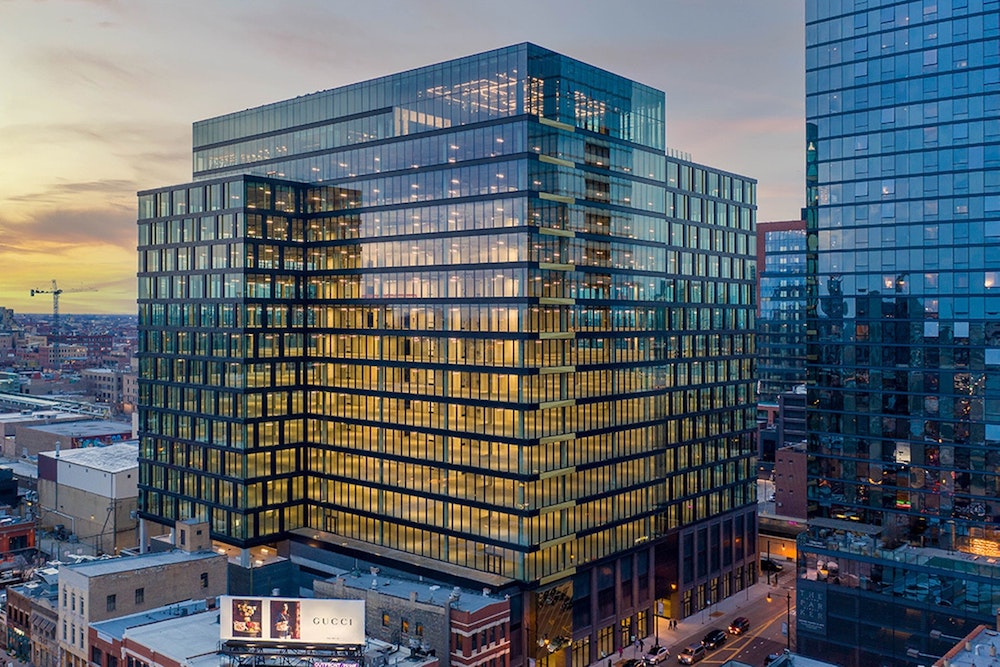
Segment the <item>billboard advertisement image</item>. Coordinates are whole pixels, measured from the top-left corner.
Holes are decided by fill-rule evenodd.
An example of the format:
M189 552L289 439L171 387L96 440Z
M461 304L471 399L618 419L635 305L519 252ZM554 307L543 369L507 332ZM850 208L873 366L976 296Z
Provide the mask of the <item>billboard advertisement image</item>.
M270 643L295 643L349 645L363 645L365 641L365 602L360 600L349 600L224 596L220 600L220 632L222 641L236 641Z

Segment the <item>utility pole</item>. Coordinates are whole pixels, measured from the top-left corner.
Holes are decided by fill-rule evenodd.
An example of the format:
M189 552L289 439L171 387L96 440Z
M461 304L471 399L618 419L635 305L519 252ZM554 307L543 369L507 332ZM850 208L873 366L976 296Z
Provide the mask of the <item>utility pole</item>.
M786 591L786 650L790 652L790 637L791 633L790 616L790 591Z

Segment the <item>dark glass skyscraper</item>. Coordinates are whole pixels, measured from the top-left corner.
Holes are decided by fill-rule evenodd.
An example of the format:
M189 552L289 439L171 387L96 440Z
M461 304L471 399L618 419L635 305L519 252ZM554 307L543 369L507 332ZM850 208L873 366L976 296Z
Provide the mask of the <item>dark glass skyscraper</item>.
M293 538L415 571L513 594L511 645L515 661L584 665L650 632L653 613L689 615L755 581L752 378L755 181L665 155L665 94L534 45L523 44L195 123L193 183L139 193L142 518L165 524L190 516L210 521L213 539L243 548Z
M978 623L993 624L1000 600L1000 251L1000 7L996 0L808 0L806 35L810 267L809 430L811 518L809 533L799 539L798 649L846 665L927 664Z

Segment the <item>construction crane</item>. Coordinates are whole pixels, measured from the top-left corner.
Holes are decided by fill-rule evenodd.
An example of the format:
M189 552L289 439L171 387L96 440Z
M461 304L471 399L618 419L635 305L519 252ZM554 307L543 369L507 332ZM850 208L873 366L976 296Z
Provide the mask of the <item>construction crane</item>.
M90 291L97 291L97 288L90 287L71 289L63 289L58 287L56 278L51 281L51 289L47 290L43 289L31 289L29 294L33 297L37 294L52 294L53 304L53 313L52 332L53 336L59 335L59 298L61 294Z

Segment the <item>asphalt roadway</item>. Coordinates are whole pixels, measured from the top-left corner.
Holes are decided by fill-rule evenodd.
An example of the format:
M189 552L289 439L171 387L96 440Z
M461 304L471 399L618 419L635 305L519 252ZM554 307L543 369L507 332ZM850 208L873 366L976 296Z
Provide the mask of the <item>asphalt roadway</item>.
M727 635L726 643L717 649L708 651L705 658L696 665L720 665L733 659L757 667L762 667L768 654L783 652L788 645L794 650L794 626L790 639L783 633L787 618L793 627L795 620L795 592L790 573L786 571L781 574L786 580L777 585L760 582L746 591L729 598L683 620L678 620L676 628L670 629L668 619L657 618L657 636L645 638L643 644L647 650L658 641L670 649L670 656L660 665L664 667L677 666L676 655L686 646L699 642L710 630L719 629L725 632L733 619L739 616L749 618L750 629L740 636ZM612 656L612 662L615 667L626 667L626 663L643 655L634 645L624 650L621 656ZM607 667L607 658L594 663L593 667Z

